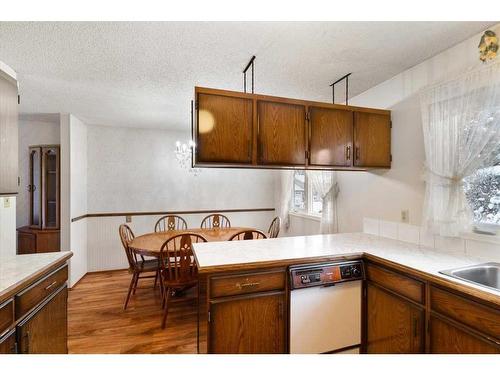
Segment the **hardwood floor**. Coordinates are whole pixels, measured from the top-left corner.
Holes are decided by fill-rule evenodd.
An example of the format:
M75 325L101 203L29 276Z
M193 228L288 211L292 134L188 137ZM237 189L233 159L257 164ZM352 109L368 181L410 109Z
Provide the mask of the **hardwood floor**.
M138 289L136 295L131 297L127 310L123 311L123 306L131 276L126 270L87 274L69 293L68 314L68 349L70 353L197 353L197 336L196 289L186 292L185 296L171 299L172 303L169 312L166 329L162 330L160 326L162 313L159 295L159 289L153 290L153 279L139 280L139 287L144 286L148 289Z

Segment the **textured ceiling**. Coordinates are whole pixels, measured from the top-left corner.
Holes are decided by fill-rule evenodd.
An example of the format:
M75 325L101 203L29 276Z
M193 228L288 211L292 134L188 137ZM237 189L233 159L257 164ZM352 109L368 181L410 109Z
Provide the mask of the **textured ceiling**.
M242 91L242 69L252 55L256 54L255 73L255 89L258 93L323 101L331 101L330 82L349 72L353 72L350 82L351 97L487 28L492 22L304 22L297 23L241 22L228 23L210 22L136 22L114 23L107 22L49 23L0 22L0 59L17 71L21 89L21 113L47 113L70 112L90 124L139 127L190 128L190 103L195 85Z

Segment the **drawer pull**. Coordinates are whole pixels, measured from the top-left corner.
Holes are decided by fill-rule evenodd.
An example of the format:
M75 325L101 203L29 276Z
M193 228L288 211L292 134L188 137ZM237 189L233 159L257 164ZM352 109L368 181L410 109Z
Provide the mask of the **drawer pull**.
M53 281L52 283L45 287L45 290L49 290L50 289L56 285L57 285L57 281Z
M242 289L254 288L259 286L261 284L258 282L249 282L247 283L236 283L236 287L241 290Z

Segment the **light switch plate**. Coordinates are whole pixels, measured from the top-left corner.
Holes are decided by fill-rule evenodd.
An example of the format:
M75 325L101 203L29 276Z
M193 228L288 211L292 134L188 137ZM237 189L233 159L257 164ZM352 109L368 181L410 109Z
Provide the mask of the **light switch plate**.
M407 209L403 209L401 212L401 222L404 223L409 223L409 210Z
M10 208L11 202L9 197L5 197L4 200L4 208Z
M131 223L132 221L132 217L129 215L127 215L126 218L126 223Z

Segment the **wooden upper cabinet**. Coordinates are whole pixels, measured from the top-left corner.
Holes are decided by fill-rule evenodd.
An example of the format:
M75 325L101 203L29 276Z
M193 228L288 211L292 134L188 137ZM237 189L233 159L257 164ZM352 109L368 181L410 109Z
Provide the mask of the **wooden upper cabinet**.
M259 164L269 165L298 166L306 164L306 106L288 103L257 100L258 132L258 160Z
M390 168L391 161L390 116L389 111L300 100L206 88L195 87L196 107L196 118L193 131L196 144L195 166L212 166L254 168L286 168L342 170L364 170L370 168Z
M197 93L197 130L196 163L215 162L233 164L243 164L252 162L253 133L253 100L245 98L205 93Z
M352 111L315 107L310 107L310 165L317 166L334 167L336 166L347 167L352 165L353 112Z
M354 142L355 146L354 155L354 166L359 167L391 167L391 120L389 114L384 114L365 112L355 112L354 121Z

